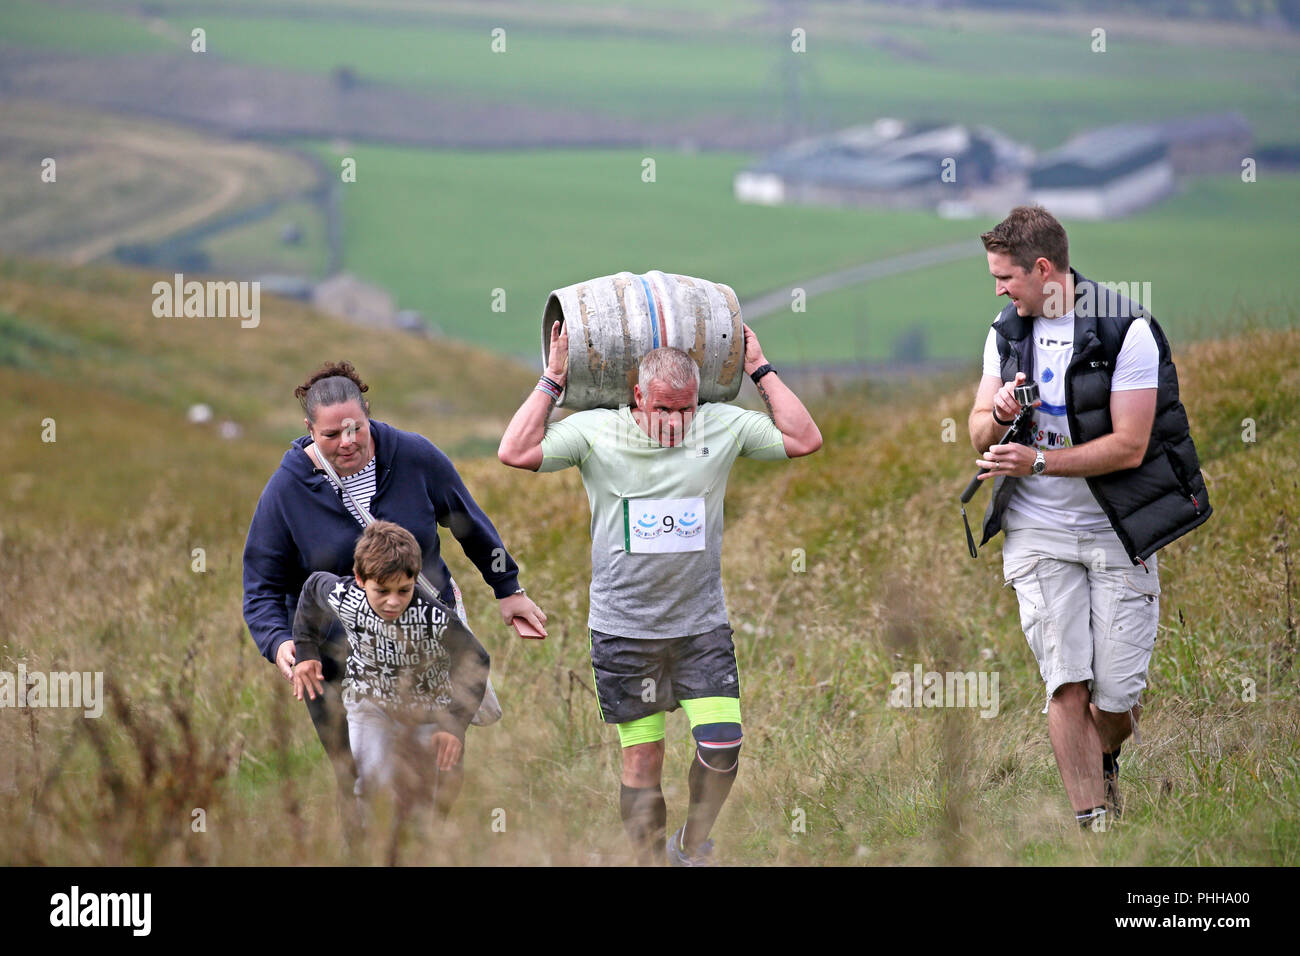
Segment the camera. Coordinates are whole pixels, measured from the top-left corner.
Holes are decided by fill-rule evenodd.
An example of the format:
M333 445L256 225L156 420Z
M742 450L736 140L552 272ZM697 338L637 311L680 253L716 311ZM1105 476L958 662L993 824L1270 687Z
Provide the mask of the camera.
M1017 402L1023 407L1027 407L1031 405L1039 399L1039 387L1037 381L1028 381L1014 388L1014 396Z

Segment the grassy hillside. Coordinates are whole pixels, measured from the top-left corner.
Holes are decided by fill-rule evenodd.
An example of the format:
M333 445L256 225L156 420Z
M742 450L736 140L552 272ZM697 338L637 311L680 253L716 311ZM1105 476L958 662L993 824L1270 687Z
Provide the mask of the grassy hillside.
M1300 440L1300 332L1290 328L1176 349L1183 389L1217 513L1206 526L1161 553L1162 616L1140 746L1126 748L1124 779L1129 808L1119 830L1084 838L1071 823L1047 741L1041 687L992 544L977 562L965 555L956 501L975 456L961 436L976 373L928 384L924 407L872 388L837 394L814 409L827 443L818 456L785 465L738 462L728 492L724 576L740 659L746 739L741 778L716 832L721 859L736 863L1296 864L1300 841L1300 710L1294 686L1296 501ZM19 599L0 603L0 670L102 670L114 696L98 721L60 710L0 710L0 861L7 863L319 863L343 861L331 775L302 708L247 638L240 614L240 548L256 497L300 420L289 391L321 357L349 354L372 383L376 415L447 446L499 433L531 377L481 353L346 327L296 308L265 305L260 328L151 318L148 276L3 261L0 274L2 456L11 463L0 520L0 586ZM616 805L617 734L596 715L586 655L587 511L577 474L528 475L461 453L456 462L524 568L523 581L550 614L552 637L544 643L513 640L452 539L444 545L492 662L506 718L468 736L468 785L447 829L390 847L377 837L364 852L405 862L577 864L625 859ZM988 720L969 710L898 710L887 706L891 674L915 666L998 673L1001 710ZM671 823L683 815L689 736L683 715L671 716L667 784ZM185 405L200 399L247 426L238 442L182 421ZM40 441L45 417L57 420L57 442ZM193 548L204 548L206 571L193 570ZM205 810L206 831L193 832L194 809ZM1253 419L1256 442L1242 442L1245 418ZM958 441L944 442L946 418L955 421Z
M117 245L159 240L221 216L312 187L317 175L305 159L280 150L195 133L182 127L38 101L8 99L0 108L0 251L61 258L78 264L109 256ZM258 248L264 269L274 265L278 251ZM55 160L53 182L43 178L46 158ZM323 241L314 257L323 261Z

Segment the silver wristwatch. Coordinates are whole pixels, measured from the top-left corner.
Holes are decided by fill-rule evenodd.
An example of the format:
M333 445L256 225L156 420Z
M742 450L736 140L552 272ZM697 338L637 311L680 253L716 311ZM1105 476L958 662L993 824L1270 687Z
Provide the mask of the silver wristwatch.
M1044 452L1040 448L1037 452L1035 460L1031 468L1032 475L1041 475L1045 472L1046 465Z

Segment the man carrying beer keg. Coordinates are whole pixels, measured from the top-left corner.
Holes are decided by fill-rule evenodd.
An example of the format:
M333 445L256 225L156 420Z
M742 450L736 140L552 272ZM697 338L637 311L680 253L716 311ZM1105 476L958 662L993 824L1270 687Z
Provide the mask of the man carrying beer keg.
M633 408L583 410L550 425L546 423L567 381L568 335L559 322L551 327L546 375L514 416L500 444L499 459L507 465L536 472L579 467L591 508L592 566L589 621L591 656L602 719L617 726L622 747L620 808L624 826L643 865L662 861L667 811L661 788L666 711L683 708L697 745L689 776L689 806L685 823L667 841L667 861L675 865L709 865L713 848L708 835L736 778L742 737L737 664L721 581L723 506L728 473L737 456L779 461L811 454L821 448L822 436L807 410L765 359L755 334L745 325L744 366L768 408L769 415L723 403L698 404L700 368L688 354L671 346L653 349L640 360Z
M986 339L982 377L968 424L983 478L995 481L981 545L1004 529L1004 578L1017 592L1022 626L1046 685L1049 736L1075 819L1086 829L1105 830L1122 809L1117 779L1121 744L1136 731L1147 668L1156 638L1160 591L1156 551L1204 522L1211 512L1167 340L1157 321L1144 308L1070 269L1067 234L1059 222L1041 206L1019 206L982 238L996 292L1012 300L995 319ZM1007 442L994 444L1022 411L1015 388L1036 376L1041 392L1031 424Z

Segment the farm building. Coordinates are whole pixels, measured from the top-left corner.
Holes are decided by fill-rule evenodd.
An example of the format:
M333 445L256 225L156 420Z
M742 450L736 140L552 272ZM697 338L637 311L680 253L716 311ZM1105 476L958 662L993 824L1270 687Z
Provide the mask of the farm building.
M884 118L868 126L853 127L830 135L801 141L773 153L759 163L737 174L732 188L738 201L773 205L787 203L904 208L933 208L946 199L961 198L967 191L1021 175L1033 153L988 128L975 129L955 124L909 124Z
M912 124L889 119L794 143L735 175L733 190L738 201L772 205L784 203L934 209L944 216L994 215L1024 201L1040 203L1064 218L1105 219L1127 215L1162 200L1174 190L1177 176L1236 171L1251 148L1252 130L1239 113L1193 115L1154 123L1127 123L1088 131L1035 160L1033 150L985 127L974 128L956 124Z
M1250 153L1252 134L1247 122L1237 113L1200 115L1147 124L1124 124L1096 129L1077 136L1056 150L1043 156L1032 168L1029 179L1032 199L1061 216L1089 219L1104 219L1127 215L1162 200L1174 189L1176 176L1239 171L1242 159Z
M1250 155L1253 141L1252 129L1240 113L1206 114L1166 121L1153 125L1168 143L1168 159L1176 175L1191 175L1228 172L1240 172L1242 159Z
M1123 216L1155 203L1169 194L1174 188L1174 171L1168 157L1168 144L1155 128L1141 126L1099 128L1073 138L1061 147L1043 156L1030 172L1031 200L1061 217L1096 220Z

